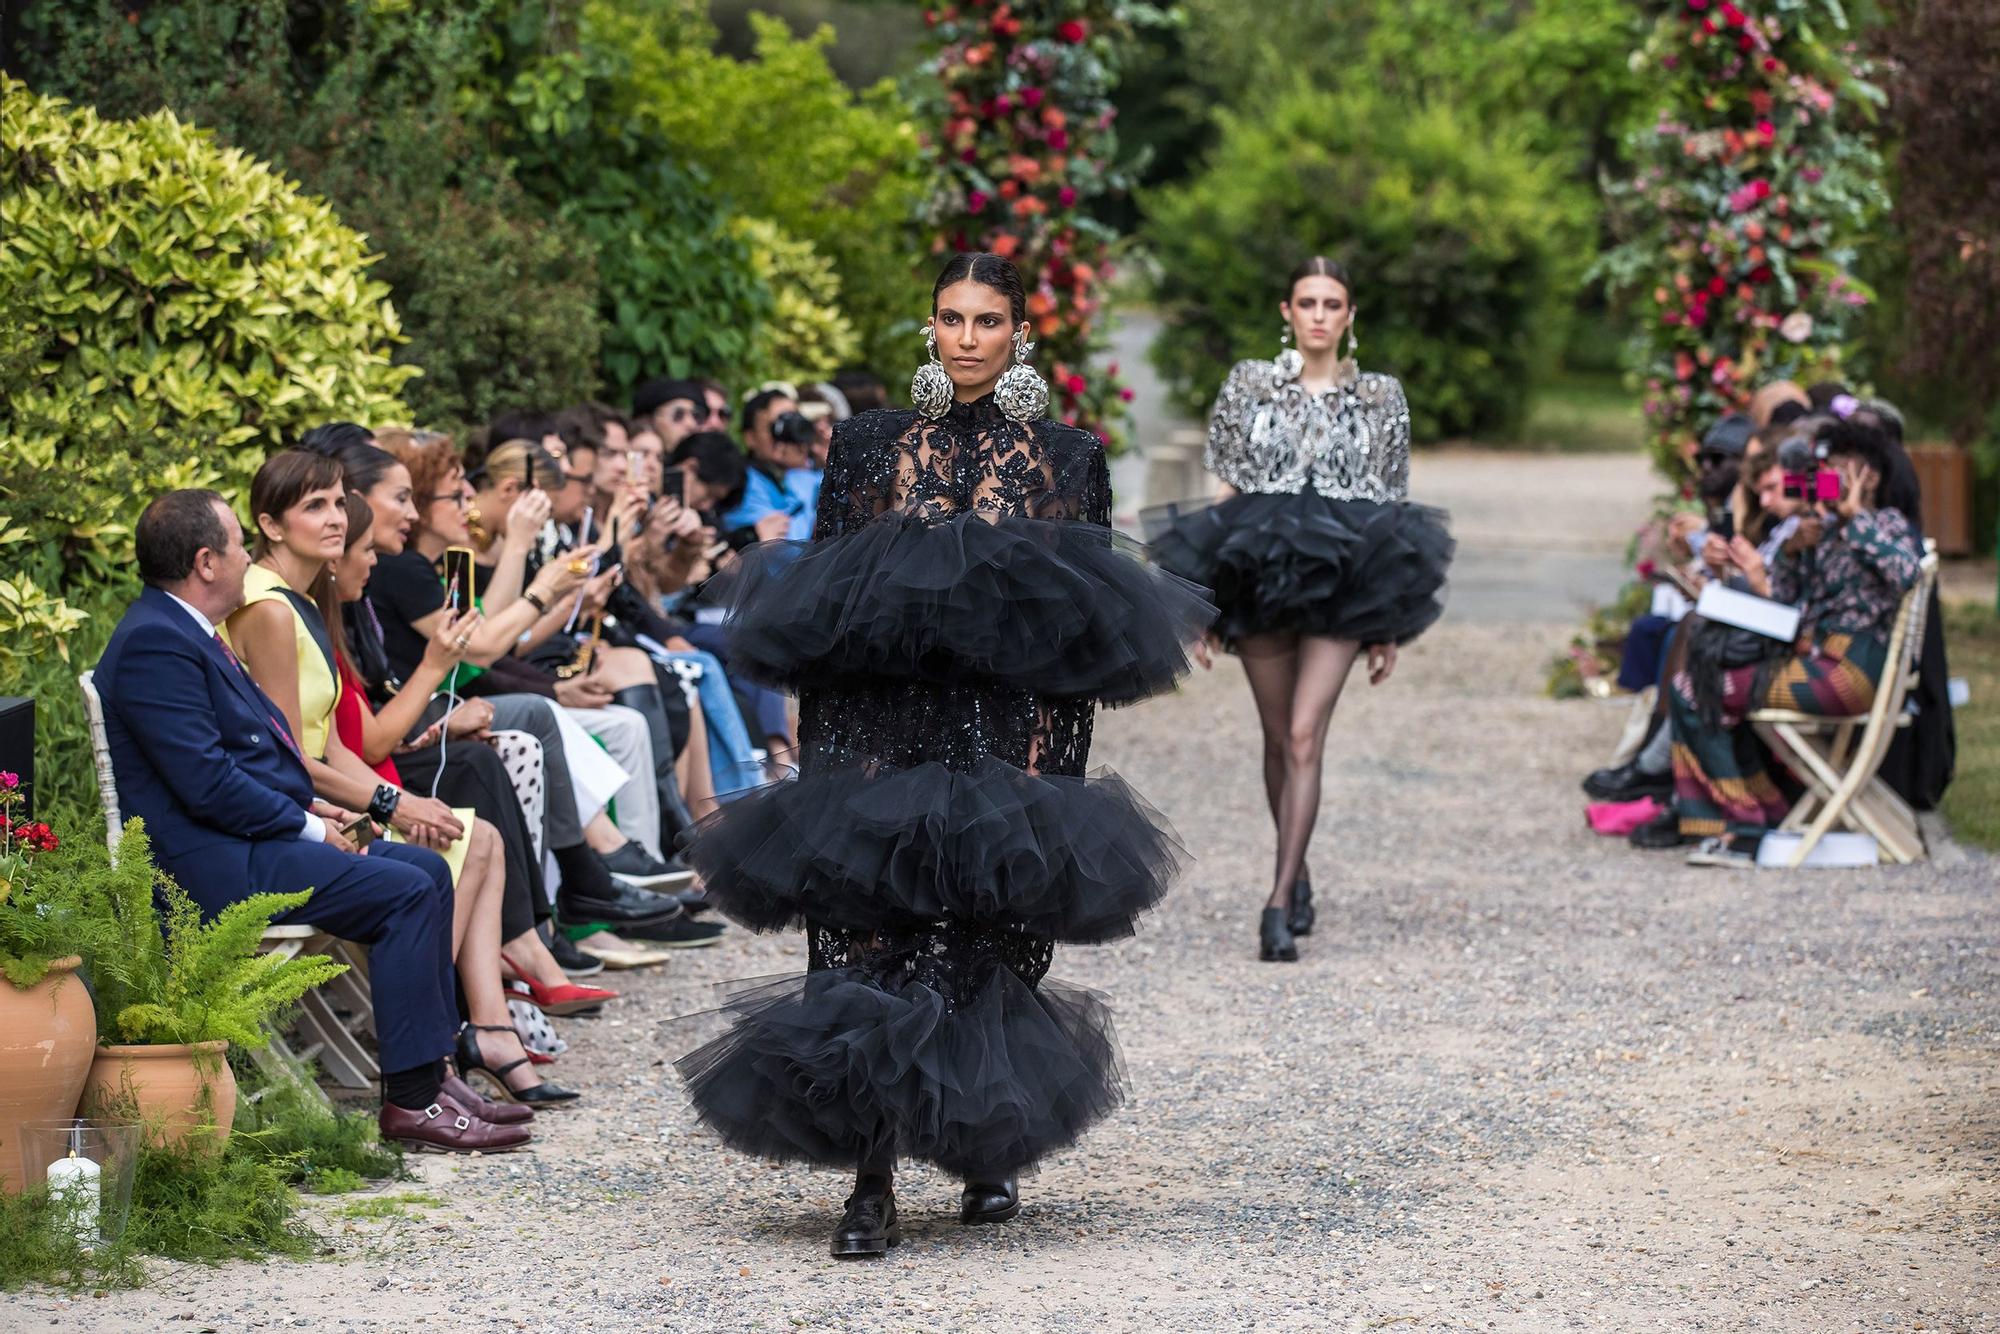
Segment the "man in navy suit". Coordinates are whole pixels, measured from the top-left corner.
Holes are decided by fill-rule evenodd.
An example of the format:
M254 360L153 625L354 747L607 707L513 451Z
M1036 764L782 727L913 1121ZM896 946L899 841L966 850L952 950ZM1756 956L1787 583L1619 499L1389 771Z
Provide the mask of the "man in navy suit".
M384 1079L383 1134L421 1148L494 1152L526 1143L526 1127L493 1125L481 1115L483 1101L445 1070L458 1022L452 952L453 889L447 864L434 851L384 843L363 857L340 831L359 818L316 801L303 757L277 706L252 681L215 630L241 604L248 559L238 518L214 491L182 490L163 495L148 505L136 529L137 562L146 588L124 615L96 669L117 788L124 813L143 819L158 863L209 915L253 893L313 891L297 919L369 946L376 1027Z

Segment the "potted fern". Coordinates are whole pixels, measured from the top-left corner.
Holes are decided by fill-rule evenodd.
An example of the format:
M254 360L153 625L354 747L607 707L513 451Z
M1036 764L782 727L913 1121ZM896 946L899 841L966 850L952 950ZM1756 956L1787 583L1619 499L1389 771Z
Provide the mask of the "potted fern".
M204 923L199 906L169 877L153 869L142 821L125 825L105 904L117 939L113 954L92 960L91 975L98 995L99 1045L85 1086L83 1105L100 1109L134 1105L153 1142L178 1142L202 1131L227 1138L238 1093L225 1056L230 1043L256 1050L269 1042L265 1023L312 988L345 971L346 965L318 956L291 958L258 952L262 935L273 919L307 903L311 892L250 895Z

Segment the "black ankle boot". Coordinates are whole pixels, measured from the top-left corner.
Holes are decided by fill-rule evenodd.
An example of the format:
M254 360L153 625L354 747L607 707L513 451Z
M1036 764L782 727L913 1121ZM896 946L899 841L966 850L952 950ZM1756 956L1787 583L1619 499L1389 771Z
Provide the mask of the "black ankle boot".
M995 1182L968 1181L962 1191L960 1222L968 1225L1006 1222L1018 1214L1020 1207L1017 1179L1011 1175Z
M1316 916L1312 903L1312 888L1308 872L1302 870L1291 891L1291 904L1287 919L1287 925L1294 936L1310 935Z
M1277 907L1267 907L1263 910L1260 922L1260 958L1264 961L1298 961L1298 952L1293 933L1287 924L1285 910Z
M891 1178L885 1176L865 1175L858 1178L854 1191L846 1202L845 1211L832 1236L830 1251L835 1258L871 1258L885 1255L889 1247L899 1244L900 1238Z

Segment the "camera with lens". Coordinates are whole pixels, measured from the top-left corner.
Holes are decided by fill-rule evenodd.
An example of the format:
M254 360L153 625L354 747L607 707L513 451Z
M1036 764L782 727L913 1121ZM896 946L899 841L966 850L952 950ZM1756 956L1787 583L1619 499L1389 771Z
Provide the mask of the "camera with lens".
M815 440L817 432L812 422L798 411L787 411L775 417L770 424L770 435L775 442L804 447L810 446Z
M1825 466L1827 453L1825 445L1802 435L1794 435L1783 441L1777 451L1778 465L1784 473L1784 494L1789 498L1816 502L1837 503L1842 495L1842 484L1839 472Z

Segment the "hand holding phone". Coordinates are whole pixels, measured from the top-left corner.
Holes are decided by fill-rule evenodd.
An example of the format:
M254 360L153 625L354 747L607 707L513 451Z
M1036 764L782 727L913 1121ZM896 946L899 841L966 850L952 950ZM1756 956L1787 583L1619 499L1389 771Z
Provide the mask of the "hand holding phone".
M444 558L444 574L446 585L446 607L452 614L462 616L472 607L475 597L474 572L474 554L469 547L447 547Z

